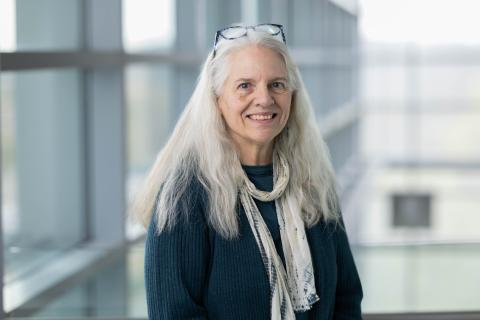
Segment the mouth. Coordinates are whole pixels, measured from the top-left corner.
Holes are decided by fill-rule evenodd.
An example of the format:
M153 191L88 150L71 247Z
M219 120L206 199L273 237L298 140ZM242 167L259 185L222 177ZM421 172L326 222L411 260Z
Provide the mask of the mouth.
M253 114L247 115L248 118L252 120L259 121L267 121L272 119L276 117L278 115L275 113L255 113L257 114Z

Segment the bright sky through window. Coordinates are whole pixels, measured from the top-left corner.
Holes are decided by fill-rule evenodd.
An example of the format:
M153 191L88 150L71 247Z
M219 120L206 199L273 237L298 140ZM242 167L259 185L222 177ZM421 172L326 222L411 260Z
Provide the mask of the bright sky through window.
M391 43L414 43L422 45L449 44L457 44L476 45L480 44L480 20L477 15L480 10L480 0L360 0L361 15L360 26L362 37L369 41ZM123 41L127 50L154 50L171 46L175 37L175 0L123 0L123 24L124 28ZM15 14L15 0L0 0L0 51L12 51L16 49Z
M15 24L16 26L15 17L16 19L15 10L15 0L0 0L0 51L14 51L16 47L16 35Z
M412 43L420 45L438 45L453 44L476 45L480 44L480 20L478 16L480 9L480 1L476 0L360 0L361 13L360 28L363 39L374 42L395 43Z
M124 46L127 51L135 51L140 50L145 51L152 50L156 50L172 46L175 36L175 0L123 0L123 38Z

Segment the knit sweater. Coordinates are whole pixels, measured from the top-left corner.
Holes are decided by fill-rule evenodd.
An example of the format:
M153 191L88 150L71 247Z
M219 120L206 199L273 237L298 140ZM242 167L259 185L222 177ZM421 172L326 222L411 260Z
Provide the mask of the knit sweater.
M195 197L187 212L179 212L179 219L172 230L158 234L156 230L156 219L153 218L147 231L145 257L145 279L149 319L218 319L223 320L270 319L270 289L267 274L256 242L243 208L238 205L240 236L233 240L225 240L207 224L205 216L207 194L198 182L194 182L188 187ZM296 314L296 319L334 319L338 320L361 319L362 287L343 226L321 222L311 228L306 229L307 237L311 252L317 293L321 299L308 311ZM262 202L255 199L257 206L271 233L278 253L284 264L284 258L274 202ZM243 166L248 177L259 190L269 191L273 190L273 172L272 165L264 166Z

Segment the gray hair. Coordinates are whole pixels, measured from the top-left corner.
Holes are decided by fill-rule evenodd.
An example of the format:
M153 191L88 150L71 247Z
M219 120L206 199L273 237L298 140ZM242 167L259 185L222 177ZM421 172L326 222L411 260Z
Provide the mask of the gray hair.
M321 136L314 117L310 101L298 69L293 62L285 44L269 35L258 32L248 32L246 36L233 40L223 40L217 48L215 58L212 50L204 63L194 91L165 146L160 152L147 177L143 188L136 197L131 212L146 227L154 214L156 218L158 231L170 230L177 221L179 210L178 205L191 204L195 196L188 189L191 185L192 179L196 179L206 191L207 198L205 216L210 226L223 237L227 239L235 238L239 233L237 214L238 187L242 180L243 171L237 152L227 133L226 126L217 105L216 100L221 93L223 85L228 76L229 68L228 58L230 54L246 46L254 45L270 48L279 54L285 63L289 85L293 93L290 115L285 128L275 139L274 146L286 156L290 170L290 179L289 184L306 226L310 227L322 220L339 220L339 208L336 182L328 148Z

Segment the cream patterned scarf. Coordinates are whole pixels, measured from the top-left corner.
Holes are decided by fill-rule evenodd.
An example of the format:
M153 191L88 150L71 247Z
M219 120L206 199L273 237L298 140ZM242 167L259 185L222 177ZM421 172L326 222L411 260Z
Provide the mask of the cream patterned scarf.
M293 211L300 207L296 205L294 197L289 196L288 184L289 180L289 168L285 157L275 150L273 162L274 173L273 180L274 186L271 192L258 190L245 174L244 183L240 188L240 199L259 248L270 283L272 319L295 319L294 311L305 311L310 309L319 298L316 292L313 269L309 245L307 241L304 224L299 212ZM286 267L286 273L276 249L271 235L255 203L253 198L266 202L275 200L276 209Z

